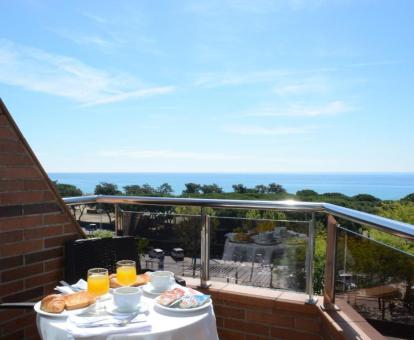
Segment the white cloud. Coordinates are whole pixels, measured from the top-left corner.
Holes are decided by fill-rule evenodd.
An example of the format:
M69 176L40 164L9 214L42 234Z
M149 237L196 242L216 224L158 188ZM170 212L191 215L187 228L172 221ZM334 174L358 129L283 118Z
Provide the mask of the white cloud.
M277 11L282 11L288 9L295 11L304 10L321 6L326 3L326 0L286 0L282 1L266 0L257 0L253 1L249 0L228 0L224 1L229 5L230 8L242 11L256 13L265 13Z
M175 91L175 87L171 86L165 86L163 87L157 87L149 88L141 90L134 91L121 93L120 94L112 95L93 101L88 102L83 106L90 106L94 105L105 104L122 101L131 98L147 97L148 96L165 94L170 93Z
M293 80L278 84L274 89L275 93L280 96L284 96L304 94L323 94L327 93L330 89L327 80L320 77L310 77L312 78L307 78L300 80Z
M288 10L296 11L319 7L325 4L327 0L286 0L282 1L266 0L221 0L211 0L207 2L190 2L187 6L190 11L199 14L220 14L227 11L238 11L242 13L253 14L267 14L275 12L280 12Z
M42 50L19 45L4 39L0 39L0 82L10 85L18 86L31 91L35 91L68 98L84 105L94 105L108 103L147 96L164 94L172 92L176 89L171 86L146 87L139 79L121 73L112 73L89 66L74 58L49 53Z
M104 18L95 14L90 13L86 12L83 12L82 15L90 19L95 22L99 23L100 24L105 24L109 21Z
M253 111L245 114L244 116L267 117L278 116L301 117L312 117L328 115L335 115L354 110L342 101L333 101L321 106L292 105L285 108L264 108Z
M194 85L200 87L213 88L218 87L265 83L276 83L275 92L280 95L307 92L324 93L329 90L327 74L331 74L351 68L360 68L400 64L404 62L403 60L388 60L383 61L369 61L357 63L345 64L328 67L311 69L286 69L248 70L210 72L204 72L200 73L195 76ZM207 50L206 45L202 48ZM220 54L215 55L216 59ZM299 80L298 77L305 77ZM344 82L343 77L340 82Z
M116 43L112 40L103 38L97 34L92 34L86 35L82 33L82 34L77 33L72 30L65 30L59 29L61 30L54 29L53 31L61 37L69 40L75 43L80 45L91 46L91 45L102 49L102 51L106 51L110 48L116 47Z
M252 157L247 155L242 155L222 153L199 152L179 151L175 150L161 149L118 149L110 150L106 149L98 151L98 156L104 157L115 158L140 159L153 159L160 160L167 159L178 160L176 159L185 160L235 160L252 159Z
M195 82L195 86L206 87L213 87L233 85L241 85L246 84L257 83L270 82L275 80L276 78L285 76L291 73L289 71L281 70L264 70L266 71L242 72L238 73L230 72L220 72L216 73L214 72L201 74Z
M319 74L325 72L331 72L336 70L333 68L322 68L318 69L295 70L283 69L274 69L254 71L226 72L207 72L199 74L194 83L196 86L212 88L213 87L252 84L273 82L283 80L287 77L314 74Z
M282 135L301 134L308 133L315 129L315 126L289 126L271 127L267 127L247 125L233 125L227 126L222 127L222 131L229 133L244 135L261 135L265 136L274 135Z

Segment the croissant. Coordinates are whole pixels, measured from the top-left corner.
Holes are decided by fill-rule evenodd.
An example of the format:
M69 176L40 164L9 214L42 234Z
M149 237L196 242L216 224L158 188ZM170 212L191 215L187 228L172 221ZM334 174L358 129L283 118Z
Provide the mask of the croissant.
M145 273L143 274L137 275L136 281L130 286L140 286L145 284L149 282L150 281L150 277L149 274ZM110 283L110 287L112 288L116 288L121 287L121 286L117 280L116 275L117 274L111 274L109 277Z
M51 294L53 295L49 295L42 299L40 309L46 312L52 313L56 313L56 314L60 313L64 310L65 306L65 302L64 298L60 295L56 294Z

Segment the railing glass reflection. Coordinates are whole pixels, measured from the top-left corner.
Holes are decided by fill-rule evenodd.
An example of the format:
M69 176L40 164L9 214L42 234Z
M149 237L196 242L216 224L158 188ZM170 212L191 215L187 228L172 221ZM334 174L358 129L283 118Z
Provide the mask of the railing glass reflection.
M336 279L335 290L338 298L344 299L372 324L384 334L406 338L414 334L414 244L408 241L403 241L391 235L366 227L348 225L349 230L339 226L337 242Z
M210 259L210 277L214 280L254 286L304 291L306 286L306 277L305 264L308 241L308 221L293 221L285 220L286 216L279 216L285 219L260 218L260 212L250 210L250 215L255 215L259 218L215 216L211 218L212 237Z

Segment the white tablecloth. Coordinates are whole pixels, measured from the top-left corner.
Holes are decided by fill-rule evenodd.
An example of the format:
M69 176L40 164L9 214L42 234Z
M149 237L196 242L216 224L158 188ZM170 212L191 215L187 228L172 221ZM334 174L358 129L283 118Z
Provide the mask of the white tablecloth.
M148 306L149 310L148 320L152 326L151 331L144 331L131 334L122 333L118 335L96 336L81 339L96 340L100 340L104 339L109 340L134 339L157 340L218 340L215 316L212 305L202 310L185 313L164 311L154 306L154 299L147 296L142 296L142 302ZM66 331L66 318L47 317L38 314L37 319L37 326L42 339L47 340L51 340L74 339Z

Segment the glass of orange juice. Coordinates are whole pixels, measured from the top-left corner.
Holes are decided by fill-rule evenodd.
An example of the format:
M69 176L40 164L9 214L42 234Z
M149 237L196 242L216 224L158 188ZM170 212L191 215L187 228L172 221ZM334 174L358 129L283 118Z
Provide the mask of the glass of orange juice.
M137 278L136 269L136 265L135 261L129 260L121 260L116 263L117 267L116 275L118 283L123 286L130 286L134 283L135 283Z
M88 292L93 295L97 298L94 312L99 314L102 309L104 309L100 298L109 292L109 281L108 270L104 268L93 268L88 270L88 276L87 280Z

